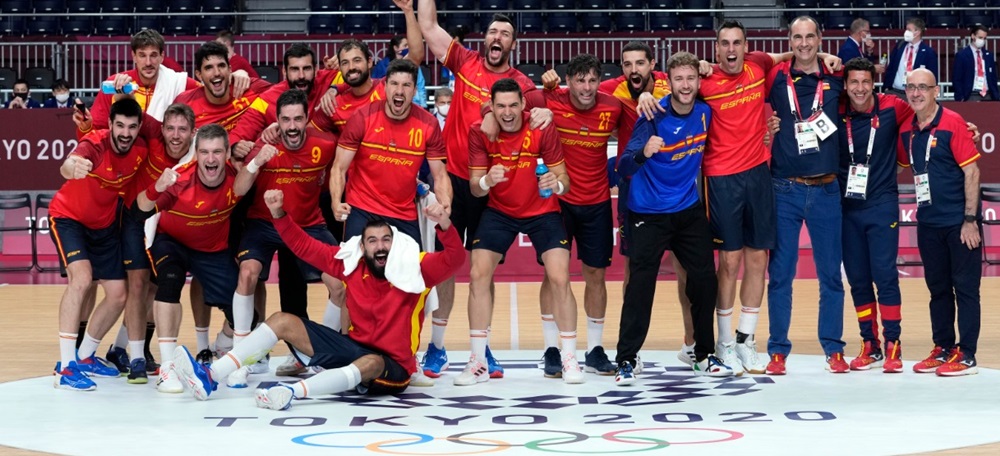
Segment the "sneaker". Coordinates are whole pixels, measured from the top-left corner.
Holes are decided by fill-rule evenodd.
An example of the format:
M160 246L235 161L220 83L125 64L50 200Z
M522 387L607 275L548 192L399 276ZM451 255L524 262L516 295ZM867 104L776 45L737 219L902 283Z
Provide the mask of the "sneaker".
M768 375L786 375L786 355L782 354L775 354L771 356L771 360L767 365L765 372Z
M307 371L307 367L297 360L295 356L289 355L283 363L276 368L275 374L278 376L297 376Z
M935 373L937 369L947 361L948 354L946 350L939 346L935 346L927 358L915 364L913 367L914 372L919 373Z
M633 369L634 375L638 375L642 374L643 370L643 361L642 363L641 358L637 353Z
M878 341L871 341L865 340L861 348L861 351L857 357L850 362L850 370L868 370L875 368L882 367L884 362L884 357L879 346Z
M411 375L410 379L409 386L414 387L433 387L435 384L435 380L427 376L421 371L418 370Z
M270 358L269 354L263 358L259 360L255 363L247 366L249 374L265 374L270 372L269 362Z
M155 359L150 351L145 353L146 373L150 376L155 376L159 375L160 365Z
M757 351L755 339L749 338L743 343L736 343L735 347L735 351L739 362L742 366L744 371L751 374L764 374L766 371L766 364L759 356Z
M194 358L185 346L178 346L174 352L173 369L181 383L187 387L195 398L199 400L207 400L211 393L217 389L217 383L212 379L211 370L196 362Z
M85 359L78 359L76 362L79 371L90 377L99 377L114 378L120 376L120 371L116 366L102 358L92 355Z
M195 356L196 362L209 367L214 359L214 355L212 351L208 349L203 349Z
M157 391L161 393L174 394L183 393L183 386L173 368L171 363L168 363L161 365L160 372L156 382Z
M599 375L615 375L616 367L609 359L602 346L597 346L589 352L585 353L585 363L584 372L595 373Z
M77 391L91 391L96 389L96 385L94 381L89 378L80 371L75 361L70 361L64 370L57 367L57 371L54 380L54 387L58 389L63 389Z
M504 377L504 369L493 355L488 346L486 348L486 355L489 373L489 377L495 379L499 379Z
M973 375L978 373L978 369L976 361L973 356L964 354L956 347L952 352L947 361L936 369L937 376L956 376Z
M678 351L677 356L678 360L685 364L689 366L693 366L696 361L696 356L694 350L694 345L687 345L682 342L681 349Z
M248 387L249 366L243 366L234 371L227 377L226 382L227 387L240 389Z
M281 411L289 409L294 395L292 388L283 384L279 384L266 389L257 389L255 392L255 402L258 407L272 410Z
M901 358L901 349L899 341L891 342L886 342L883 369L883 373L899 373L903 372L903 364Z
M126 375L129 371L129 365L130 363L128 355L125 349L120 347L110 346L105 358L114 365L118 370L120 375Z
M445 348L437 348L433 343L429 343L427 350L421 362L423 373L426 377L437 378L446 370L450 367Z
M562 373L562 363L561 356L558 349L554 347L547 347L543 355L543 362L544 376L547 378L560 378Z
M469 386L478 383L487 382L491 377L488 368L479 358L472 354L462 373L454 379L453 384L457 386Z
M742 376L743 372L744 372L742 364L737 355L735 349L736 344L734 340L727 343L718 343L716 346L715 356L719 358L725 366L731 367L734 376Z
M701 361L693 363L692 368L696 376L725 377L734 376L734 370L714 354L711 354Z
M832 373L845 373L850 372L851 368L844 359L843 353L834 353L826 358L827 363L825 367L826 370Z
M627 386L635 384L636 380L636 375L632 364L628 360L623 360L618 365L616 370L615 381L616 385L621 386Z
M220 358L233 349L233 340L231 336L225 336L224 332L220 330L215 341L214 348L215 346L214 352L216 359Z
M581 384L585 382L585 378L583 373L574 354L570 354L561 360L561 376L566 384Z
M132 384L144 384L148 383L148 378L146 366L146 360L142 358L131 360L129 373L127 377L127 383Z

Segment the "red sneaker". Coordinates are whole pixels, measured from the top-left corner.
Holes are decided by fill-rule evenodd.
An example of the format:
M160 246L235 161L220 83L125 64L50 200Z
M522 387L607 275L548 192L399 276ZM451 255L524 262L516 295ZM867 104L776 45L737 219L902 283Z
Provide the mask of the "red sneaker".
M832 373L845 373L849 372L851 368L844 359L843 353L835 353L832 355L827 357L827 364L825 367L826 370Z
M946 350L939 346L935 346L927 358L914 365L913 370L917 373L935 373L937 368L942 365L947 361L948 354Z
M885 358L883 366L883 373L899 373L903 372L903 364L901 358L901 345L899 341L890 341L886 343L885 352Z
M866 341L863 342L860 354L850 362L850 370L869 370L873 368L877 368L883 366L884 356L880 349L878 341Z
M972 356L964 354L956 347L952 352L947 361L936 369L937 376L960 376L978 374L978 369L976 361Z
M786 375L786 355L782 354L774 354L771 356L771 360L768 364L766 368L766 375Z

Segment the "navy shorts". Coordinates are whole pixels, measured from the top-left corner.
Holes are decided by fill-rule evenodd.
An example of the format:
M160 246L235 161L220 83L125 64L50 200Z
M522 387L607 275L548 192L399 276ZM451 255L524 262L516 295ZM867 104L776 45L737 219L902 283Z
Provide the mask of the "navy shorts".
M76 261L87 260L91 261L92 275L93 280L123 280L126 276L121 253L121 237L119 227L117 223L105 228L96 230L90 229L73 219L49 217L50 235L59 252L60 264L63 274L68 264Z
M248 219L245 223L245 228L237 256L237 261L258 260L262 265L260 280L267 280L271 263L277 249L286 246L271 222L258 219ZM311 237L329 245L337 245L336 241L324 224L302 228ZM297 263L304 279L308 282L319 282L322 274L320 270L299 259Z
M367 384L361 384L357 386L358 393L373 395L388 395L402 393L409 385L410 375L404 367L388 356L376 350L360 344L349 337L325 326L304 318L303 322L313 349L313 355L310 359L308 365L321 367L325 369L333 369L347 366L363 356L371 354L381 356L385 366L381 375Z
M239 273L238 266L228 250L216 252L203 252L189 248L167 234L158 233L149 251L154 259L154 273L172 266L190 274L201 282L204 292L204 299L207 304L217 307L231 304L237 285ZM163 302L180 303L181 287L174 289L167 289L163 286L158 286L155 300Z
M560 200L561 213L568 239L576 241L578 257L585 265L594 268L606 268L610 266L613 249L613 227L611 203L609 199L608 201L592 205L574 205Z
M571 246L567 237L561 216L555 212L547 213L532 217L519 219L508 216L493 208L487 208L480 222L479 227L473 242L473 249L485 249L504 255L521 232L527 234L535 249L536 253L539 257L545 252L554 248L561 248L569 250Z
M450 220L464 241L466 250L473 250L473 239L478 231L479 225L488 202L488 197L476 197L472 195L469 181L449 173L453 192Z
M145 246L145 234L144 230L145 222L134 217L131 210L120 203L119 218L121 225L122 247L122 258L124 266L126 270L135 270L150 269L151 265L150 258Z
M412 238L422 247L420 232L417 220L404 220L396 218L379 215L360 209L356 207L352 207L351 211L345 223L344 235L347 240L354 236L360 236L368 222L372 220L383 220L401 232L408 235Z
M733 175L709 177L706 180L710 222L716 247L724 251L735 251L747 247L758 249L774 249L776 241L776 206L771 174L766 162L753 168Z

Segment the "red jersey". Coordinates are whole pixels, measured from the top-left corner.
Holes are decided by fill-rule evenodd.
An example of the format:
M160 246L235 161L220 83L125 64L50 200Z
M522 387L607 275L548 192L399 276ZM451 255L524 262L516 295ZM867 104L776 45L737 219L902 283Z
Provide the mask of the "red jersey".
M240 117L236 127L230 130L230 143L234 144L242 140L255 141L259 138L262 131L271 124L277 121L277 114L276 107L279 96L289 89L287 80L272 86L261 94ZM308 94L308 112L313 126L324 131L329 131L329 128L320 128L325 116L314 110L331 85L334 78L338 72L321 69L316 72L312 90Z
M417 220L415 199L417 175L424 160L446 160L445 146L436 118L426 110L413 108L405 120L390 119L385 112L385 101L379 101L360 111L349 120L341 134L338 146L356 153L348 172L346 191L346 202L352 206L380 215L406 220Z
M143 191L158 180L164 169L174 167L180 161L169 156L166 150L166 146L162 134L162 123L148 114L144 116L139 136L146 142L148 151L146 159L124 198L127 206L131 206L139 192Z
M490 142L480 130L482 121L478 121L471 126L469 132L469 168L487 171L496 164L503 164L507 170L506 175L507 181L499 183L490 190L488 206L514 218L527 218L560 210L557 197L542 198L539 193L538 182L535 172L538 157L542 157L549 167L564 163L563 153L558 134L554 128L532 129L528 126L529 114L523 113L524 124L520 132L510 133L501 131L496 142Z
M264 193L270 189L280 189L284 192L285 210L299 226L313 226L323 224L324 220L319 207L319 197L324 188L325 171L334 158L337 141L332 135L309 129L302 131L305 136L303 145L297 151L290 151L280 142L274 145L280 152L258 171L254 201L248 212L248 218L270 221L272 216L264 201ZM259 140L246 158L247 162L256 157L264 143Z
M596 105L586 111L580 111L572 105L568 88L560 88L555 90L544 90L546 105L553 113L554 122L565 157L567 170L572 184L568 193L559 197L563 201L576 205L591 205L610 200L610 191L607 175L607 143L612 132L618 125L622 109L621 102L611 95L598 92Z
M350 118L364 108L377 101L386 100L384 79L373 79L373 84L369 91L360 95L355 95L346 84L340 86L336 98L336 110L331 120L336 131L343 131Z
M108 129L110 110L113 98L111 94L98 93L90 109L90 115L93 120L93 129ZM149 103L155 92L155 86L143 86L137 69L132 69L125 72L138 86L138 90L134 93L134 97L141 107L144 113L147 110ZM196 80L187 77L186 90L190 90L201 86ZM114 80L116 75L112 74L107 80Z
M238 54L234 54L228 58L231 71L236 72L234 71L245 70L250 78L260 78L259 75L247 59Z
M598 91L612 95L622 103L622 113L618 127L617 139L618 143L617 155L619 159L625 150L638 119L637 106L638 100L632 96L627 76L623 75L616 78L601 82ZM653 81L652 97L658 100L671 93L668 74L654 70L651 74Z
M177 182L162 193L156 201L156 210L162 214L156 231L169 235L183 245L200 252L218 252L228 249L230 216L233 209L240 198L234 194L233 186L237 172L232 166L227 164L225 168L226 177L222 184L214 188L207 188L197 176L197 162L192 161L180 168Z
M266 87L267 82L259 79L239 98L231 97L230 102L222 104L214 104L208 100L205 89L201 87L183 92L175 99L175 103L182 103L191 107L195 114L195 128L214 123L221 125L227 132L233 130L242 114L246 112L250 106L258 97L256 90Z
M512 78L518 82L522 91L526 93L536 89L534 83L518 70L511 68L501 73L493 72L486 67L485 60L479 53L465 48L456 41L452 41L445 56L442 60L444 64L455 76L454 98L443 131L448 152L447 171L463 179L469 179L469 143L468 126L482 120L482 106L491 100L491 87L497 81L504 78Z
M346 285L346 305L351 317L351 324L348 335L352 340L387 355L406 369L411 374L416 372L415 354L420 344L420 333L424 319L425 298L430 288L453 276L466 259L462 243L454 226L445 231L437 230L437 237L445 248L439 252L421 254L420 272L428 289L419 294L405 293L386 280L377 278L370 273L367 264L361 260L351 274L345 276L343 261L334 257L340 248L325 244L310 237L286 216L273 221L274 226L289 249L298 257L329 275L343 281Z
M91 229L103 229L114 223L117 215L118 198L124 195L132 180L138 173L147 155L147 148L141 138L137 138L128 153L121 155L115 152L110 140L110 130L97 130L86 135L71 154L91 161L94 166L86 178L67 180L55 195L50 205L49 211L52 217L72 219Z
M701 81L700 94L712 110L712 121L709 129L707 147L703 158L702 169L705 176L722 176L740 173L770 160L770 151L764 144L763 139L767 129L765 110L766 89L765 84L767 76L774 64L771 56L762 52L752 52L746 54L742 71L737 75L726 74L717 65L713 65L713 74Z

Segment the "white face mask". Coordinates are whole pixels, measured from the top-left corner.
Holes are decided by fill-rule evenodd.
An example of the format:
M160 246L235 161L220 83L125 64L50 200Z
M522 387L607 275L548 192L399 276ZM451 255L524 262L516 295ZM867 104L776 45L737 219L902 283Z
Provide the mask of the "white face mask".
M450 108L450 104L445 104L443 105L438 105L436 109L437 109L437 113L444 117L447 117Z
M903 40L907 43L912 43L915 37L913 32L909 30L905 30L903 37Z
M64 94L59 94L55 95L55 99L60 103L66 103L69 98L69 94L67 93L62 93Z
M980 49L984 48L985 43L985 39L980 38L976 38L973 43L975 48Z

